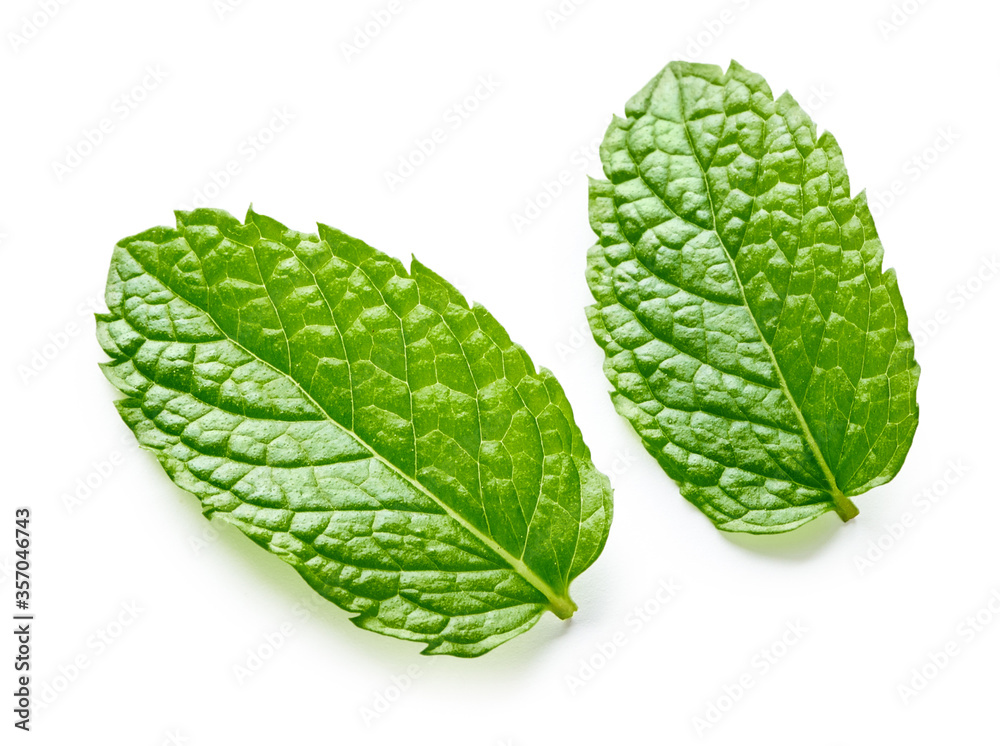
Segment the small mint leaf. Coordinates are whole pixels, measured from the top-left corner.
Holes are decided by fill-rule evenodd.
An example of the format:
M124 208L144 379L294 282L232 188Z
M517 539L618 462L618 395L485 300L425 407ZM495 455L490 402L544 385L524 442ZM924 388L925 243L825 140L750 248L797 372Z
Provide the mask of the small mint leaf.
M587 278L596 303L587 310L593 335L606 354L605 371L612 384L614 406L637 430L646 448L680 486L682 494L724 530L757 533L787 532L831 510L847 520L858 512L850 498L893 479L908 452L918 420L916 393L919 370L895 273L882 270L882 248L864 193L852 197L842 153L831 133L819 134L812 120L787 92L775 100L763 78L733 62L728 71L710 65L672 62L626 104L626 119L614 117L600 149L606 180L593 180L590 189L590 222L599 239L588 255Z

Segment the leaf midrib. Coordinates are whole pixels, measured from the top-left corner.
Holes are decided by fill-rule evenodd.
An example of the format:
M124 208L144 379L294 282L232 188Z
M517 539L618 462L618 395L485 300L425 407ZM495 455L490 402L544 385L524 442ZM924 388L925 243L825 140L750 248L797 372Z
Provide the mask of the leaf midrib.
M793 396L772 348L759 325L748 301L742 279L718 229L717 216L705 166L701 161L689 130L688 121L684 113L684 104L682 87L678 78L674 75L677 84L677 93L680 106L680 118L682 122L686 139L691 150L691 154L698 166L709 202L712 219L712 229L729 264L744 306L776 372L779 384L801 427L802 434L828 483L834 508L843 520L848 520L858 514L858 509L849 498L845 496L837 484L836 479L814 437L804 415ZM757 177L754 182L753 206L756 205L760 163L759 159L754 159L757 163ZM645 113L659 119L655 113L650 112L648 105Z
M453 520L496 554L529 584L545 596L549 602L548 608L561 619L569 618L578 608L568 594L561 595L526 565L523 559L516 557L499 544L496 540L482 532L459 513L422 484L407 474L379 453L353 430L346 427L334 419L325 408L309 393L291 373L291 365L288 374L262 358L226 333L207 310L181 294L166 281L157 275L129 250L129 246L123 246L129 256L141 266L145 272L159 281L175 295L204 313L223 337L248 355L290 381L326 420L347 434L371 454L372 458L378 461L417 491L427 497L440 507ZM226 239L243 246L253 253L253 247L226 236ZM265 292L270 297L258 265L258 269ZM287 341L287 335L282 324L282 331Z

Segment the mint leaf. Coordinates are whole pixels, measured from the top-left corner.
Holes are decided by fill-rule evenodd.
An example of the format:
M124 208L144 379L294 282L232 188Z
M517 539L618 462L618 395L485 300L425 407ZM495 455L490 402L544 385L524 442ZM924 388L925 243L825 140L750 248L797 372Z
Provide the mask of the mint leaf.
M98 339L113 361L102 365L109 380L127 396L116 405L144 448L152 450L175 483L200 499L205 514L231 522L254 541L293 566L318 593L350 612L360 628L427 644L424 653L478 656L529 629L547 609L566 619L577 608L568 595L569 583L594 561L605 544L612 510L609 480L595 469L561 388L549 371L538 369L482 306L468 304L453 286L413 259L409 274L398 261L330 227L319 225L319 235L297 232L250 210L244 224L224 211L177 212L177 228L158 227L119 242L112 257L106 297L110 313L98 317Z
M882 270L882 249L864 193L852 198L842 153L830 132L817 136L815 124L787 92L775 100L764 79L733 62L727 73L709 65L673 62L626 104L626 119L614 118L601 147L606 181L591 181L590 222L600 241L589 251L587 277L596 304L587 309L592 332L606 354L605 371L612 384L615 408L632 423L647 449L680 485L681 493L724 530L757 533L787 532L833 509L846 521L858 513L850 498L890 480L901 467L917 426L916 390L919 370L895 273Z

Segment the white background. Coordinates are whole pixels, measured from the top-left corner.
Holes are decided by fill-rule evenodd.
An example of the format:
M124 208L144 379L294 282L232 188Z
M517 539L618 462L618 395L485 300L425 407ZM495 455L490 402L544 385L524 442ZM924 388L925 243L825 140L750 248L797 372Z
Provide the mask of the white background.
M711 3L629 0L552 3L400 0L388 25L366 41L364 25L389 2L244 1L223 14L212 0L6 1L0 14L3 120L0 161L4 416L1 613L13 612L13 510L23 504L33 509L33 687L50 702L35 708L30 736L14 731L11 697L2 706L3 743L201 744L334 743L494 745L641 743L837 744L990 742L994 741L1000 618L1000 548L997 541L997 326L996 233L997 5L989 2L727 0ZM90 307L101 297L112 246L119 238L162 223L207 190L210 204L242 216L248 205L302 230L322 220L404 259L412 252L494 313L517 340L564 384L594 458L615 485L615 522L604 555L572 588L581 611L567 624L549 615L528 633L477 660L421 657L418 646L357 630L341 610L318 599L291 569L230 528L214 529L148 454L138 452L110 402L117 394L101 375ZM585 329L586 177L601 173L592 145L628 98L674 57L726 65L731 57L765 76L776 94L788 88L840 140L855 190L869 189L888 265L896 268L919 350L921 423L906 465L894 481L859 498L860 517L845 526L832 513L787 536L724 535L681 497L609 404L599 350ZM437 126L445 140L392 190L387 178ZM1 691L13 691L11 634L6 634ZM923 666L934 678L917 694L901 690ZM231 160L240 171L221 188L209 187ZM94 148L85 138L106 117L111 129ZM564 184L555 199L539 198L562 171ZM667 603L656 599L664 582L680 587ZM943 671L930 661L949 645ZM279 648L258 668L252 657Z

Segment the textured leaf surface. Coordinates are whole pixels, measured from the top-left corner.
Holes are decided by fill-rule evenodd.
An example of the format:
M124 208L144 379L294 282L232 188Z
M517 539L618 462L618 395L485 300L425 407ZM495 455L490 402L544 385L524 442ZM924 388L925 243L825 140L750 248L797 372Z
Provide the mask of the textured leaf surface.
M180 487L199 497L206 515L222 518L294 567L317 592L351 612L358 627L426 644L425 654L480 655L531 627L547 609L565 618L576 608L568 594L569 583L596 559L605 542L611 517L609 480L595 470L562 390L548 370L539 370L482 306L470 306L451 285L413 259L409 274L398 261L334 229L320 225L318 235L297 232L251 211L243 224L224 211L178 212L176 229L160 227L121 241L113 253L106 298L111 313L98 317L98 337L112 361L103 366L108 379L129 398L116 402L122 417Z
M895 274L881 269L883 252L864 193L852 198L842 153L830 132L817 136L816 126L787 92L775 100L763 78L734 63L725 74L716 66L673 62L626 104L626 118L613 118L600 151L607 179L591 182L590 220L599 242L589 251L587 277L596 304L587 309L593 334L606 353L605 371L612 384L615 407L633 424L647 449L680 485L682 494L724 530L763 533L788 531L832 509L846 520L858 512L849 498L891 480L903 463L917 423L916 389L919 371Z

